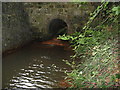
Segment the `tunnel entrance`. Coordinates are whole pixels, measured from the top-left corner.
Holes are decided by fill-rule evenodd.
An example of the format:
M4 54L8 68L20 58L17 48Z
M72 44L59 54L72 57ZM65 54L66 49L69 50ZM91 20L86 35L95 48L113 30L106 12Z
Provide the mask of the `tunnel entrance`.
M49 32L52 36L53 37L57 37L55 36L66 34L67 32L67 26L66 22L65 22L61 19L54 19L50 22L49 27Z

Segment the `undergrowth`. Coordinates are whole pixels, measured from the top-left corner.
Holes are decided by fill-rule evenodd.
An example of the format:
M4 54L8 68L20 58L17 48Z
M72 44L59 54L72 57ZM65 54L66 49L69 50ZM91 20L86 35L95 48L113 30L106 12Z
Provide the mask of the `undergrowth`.
M59 36L58 39L67 40L69 40L71 44L72 48L73 46L74 48L75 55L72 56L73 60L76 58L78 58L78 60L76 64L74 61L71 63L67 60L66 59L66 64L70 65L73 69L70 73L66 73L68 76L67 82L72 86L68 88L70 89L71 88L77 88L75 89L84 88L102 88L119 87L120 85L120 77L118 64L119 60L118 55L118 20L118 16L120 12L120 8L119 6L115 4L109 5L109 2L102 2L100 6L98 6L96 10L92 13L91 12L91 16L89 20L83 28L82 31L84 32L77 32L70 35L67 35ZM104 17L101 17L101 23L98 24L94 27L91 25L98 21L97 20L99 15L104 15Z

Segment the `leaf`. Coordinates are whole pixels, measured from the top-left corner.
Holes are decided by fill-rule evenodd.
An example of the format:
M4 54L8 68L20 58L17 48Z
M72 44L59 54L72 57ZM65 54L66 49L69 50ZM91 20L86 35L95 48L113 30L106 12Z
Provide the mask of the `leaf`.
M97 52L93 52L92 54L93 56L97 54Z
M82 38L78 40L77 43L82 44L86 43L85 42L84 38Z
M116 74L116 78L120 79L120 74Z
M72 63L73 64L75 64L74 60Z
M115 12L116 15L119 15L120 11L120 6L116 6L118 7L114 7L113 6L112 11Z
M61 36L59 35L60 36L56 39L68 40L72 37L69 35L65 36L65 34Z

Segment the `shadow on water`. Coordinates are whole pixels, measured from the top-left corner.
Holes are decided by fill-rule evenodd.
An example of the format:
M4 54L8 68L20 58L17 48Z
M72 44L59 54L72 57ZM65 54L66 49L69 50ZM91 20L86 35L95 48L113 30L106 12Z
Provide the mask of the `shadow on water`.
M70 61L70 57L69 56L73 54L73 53L69 47L69 49L65 49L69 46L65 47L67 45L65 41L65 44L56 44L52 42L50 45L50 41L45 41L47 42L34 42L34 43L23 48L14 53L8 55L4 57L3 58L3 88L40 88L52 88L59 87L58 83L62 80L63 80L66 75L64 72L65 70L69 71L71 70L70 66L66 65L65 62L62 61L62 59L69 59Z

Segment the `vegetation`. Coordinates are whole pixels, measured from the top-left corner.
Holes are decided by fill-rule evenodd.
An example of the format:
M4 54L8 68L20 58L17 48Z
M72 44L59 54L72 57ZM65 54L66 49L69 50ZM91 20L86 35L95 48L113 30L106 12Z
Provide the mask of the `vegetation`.
M72 57L73 58L73 62L69 62L68 60L63 60L69 65L74 69L69 73L67 73L69 79L67 79L67 82L71 84L71 87L69 88L73 88L73 87L77 89L82 88L100 88L119 87L120 85L120 76L118 66L119 61L118 54L118 32L119 34L118 27L118 16L120 13L120 7L117 3L101 2L101 5L98 6L94 12L90 14L90 16L89 20L80 32L76 32L70 35L67 35L59 36L58 39L67 40L69 40L71 44L72 48L73 47L75 48L73 49L75 53ZM77 59L77 64L75 60L75 59Z

